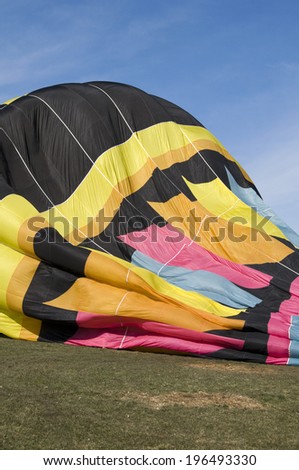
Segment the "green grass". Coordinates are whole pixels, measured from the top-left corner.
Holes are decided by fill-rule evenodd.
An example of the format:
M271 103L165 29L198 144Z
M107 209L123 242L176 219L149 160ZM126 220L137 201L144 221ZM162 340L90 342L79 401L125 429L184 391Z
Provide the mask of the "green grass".
M105 350L44 343L33 343L0 338L1 375L0 384L0 448L5 449L299 449L299 369L295 367L261 365L215 360L206 360L188 357L125 351Z

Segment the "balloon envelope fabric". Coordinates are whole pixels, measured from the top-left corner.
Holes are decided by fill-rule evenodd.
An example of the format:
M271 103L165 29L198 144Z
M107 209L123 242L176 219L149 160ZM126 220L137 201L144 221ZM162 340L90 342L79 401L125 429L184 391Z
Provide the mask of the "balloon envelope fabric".
M0 106L0 334L11 338L35 341L47 341L86 346L172 353L274 364L299 365L299 237L265 203L247 173L212 134L192 116L174 104L130 86L111 82L92 82L83 84L65 84L41 89Z

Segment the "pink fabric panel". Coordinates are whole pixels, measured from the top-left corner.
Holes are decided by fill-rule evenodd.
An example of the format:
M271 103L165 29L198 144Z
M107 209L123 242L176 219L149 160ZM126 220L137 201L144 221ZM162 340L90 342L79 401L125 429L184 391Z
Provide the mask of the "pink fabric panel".
M268 357L266 361L268 363L275 358L279 359L281 364L286 364L288 360L289 356L289 352L290 342L289 337L290 321L290 317L282 318L279 313L272 314L268 323L268 329L269 337L267 345L268 351Z
M283 301L280 306L279 311L283 316L288 316L293 315L291 316L299 315L299 298L295 295L291 295L290 299Z
M267 365L268 364L275 365L284 365L288 364L288 357L272 357L268 356L266 360Z
M290 291L292 295L293 294L299 297L299 277L297 277L292 283L290 287Z
M291 324L291 316L289 315L282 315L279 313L272 313L270 317L270 319L268 323L268 334L278 336L282 338L289 338L289 331Z
M206 270L222 276L240 286L251 288L262 288L269 285L271 276L257 271L251 268L221 258L205 249L184 236L169 225L162 227L152 225L140 232L133 232L119 237L122 241L148 256L162 263L166 263L171 266L178 266L192 270Z
M292 282L290 289L291 297L288 299L282 302L279 309L279 313L283 315L283 316L287 316L291 315L294 316L299 315L299 277Z
M90 329L80 328L73 337L66 342L66 344L72 344L117 349L127 349L139 347L154 348L158 348L167 350L187 353L192 354L208 354L222 349L221 347L209 344L200 344L190 341L169 337L165 337L157 335L146 334L141 330L135 327L119 327L121 328L107 329Z
M140 334L144 335L147 332L158 335L164 335L175 338L200 343L213 343L215 346L223 348L231 348L241 350L244 344L243 340L216 335L205 332L200 332L192 330L180 328L172 325L126 317L116 316L108 316L98 315L86 312L78 312L77 319L77 323L81 328L92 329L101 329L131 326L140 329Z

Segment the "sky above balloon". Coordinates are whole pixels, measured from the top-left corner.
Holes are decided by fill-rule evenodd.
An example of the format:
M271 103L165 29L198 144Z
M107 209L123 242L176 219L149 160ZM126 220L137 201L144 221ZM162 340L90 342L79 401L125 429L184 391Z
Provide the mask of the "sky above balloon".
M230 152L247 170L267 203L299 233L299 27L299 2L295 0L170 0L139 1L135 0L10 0L0 0L1 9L0 90L0 102L42 87L59 83L98 80L116 81L133 85L174 102L191 113L219 138Z

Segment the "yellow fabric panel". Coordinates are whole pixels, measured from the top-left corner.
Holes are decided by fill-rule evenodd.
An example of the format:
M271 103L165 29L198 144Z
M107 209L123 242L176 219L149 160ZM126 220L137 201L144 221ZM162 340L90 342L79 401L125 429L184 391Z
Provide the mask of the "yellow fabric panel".
M4 309L0 305L0 333L1 333L11 338L18 339L20 338L22 327L23 318L24 316L22 312L14 312Z
M31 256L36 257L34 246L34 241L36 234L40 229L49 227L48 221L37 213L37 215L26 220L20 227L18 235L18 244L21 250L25 253Z
M2 200L0 202L0 225L1 229L0 236L0 242L8 245L18 250L20 248L18 240L18 236L19 230L22 224L29 218L37 215L38 213L34 206L24 198L16 194L12 194L7 196Z
M159 322L173 325L198 331L206 331L216 329L225 329L230 328L243 329L244 322L240 320L230 320L225 318L221 318L204 312L185 309L176 305L172 305L146 298L141 294L94 281L86 278L79 278L68 291L56 299L45 303L58 308L62 308L70 310L77 310L89 312L96 314L109 315L115 315Z
M113 191L115 196L116 191L112 188L118 189L119 183L137 172L146 164L148 157L141 147L133 136L121 145L109 149L100 156L82 182L67 200L48 211L43 214L46 219L66 238L76 228L70 224L58 223L63 215L68 221L76 217L77 221L76 223L77 227L86 227L89 221L88 217L92 218L97 216L98 212L104 207ZM114 209L117 209L122 199L118 193L117 200L112 199L115 205ZM131 193L131 187L128 186L126 196ZM140 181L141 187L144 182ZM152 175L149 172L148 178ZM53 225L53 220L57 221ZM135 157L137 152L138 158Z
M225 220L230 220L234 217L242 217L243 220L241 224L249 227L256 228L252 223L253 221L257 224L265 220L263 216L259 215L256 211L239 199L219 178L215 178L213 181L206 183L194 184L183 178L186 183L200 204L212 214L218 216ZM262 225L264 231L270 235L286 239L286 237L280 229L269 220L265 225Z
M161 295L157 292L137 274L131 271L129 262L126 267L118 262L118 258L98 252L91 252L85 264L85 276L93 280L116 287L134 291L146 296L154 300L161 300Z
M39 336L42 323L40 320L23 315L23 319L22 326L20 333L20 339L32 341L37 341Z
M217 151L223 155L228 159L236 163L243 175L248 181L253 182L247 173L242 167L230 154L215 136L211 132L205 129L201 133L200 131L201 138L205 138L211 141L215 144ZM180 126L189 139L196 145L196 142L198 138L198 126ZM202 149L198 148L196 149L199 151Z
M1 264L0 277L0 322L1 328L0 332L12 338L37 340L40 329L41 321L31 318L23 314L22 307L24 296L31 282L39 262L24 255L6 246L0 244L0 259L6 260Z
M14 339L21 339L33 341L37 341L39 334L41 326L41 321L27 316L20 312L13 311L9 310L5 310L0 308L0 333Z
M155 274L147 270L131 264L124 260L102 253L93 251L86 261L85 275L91 279L121 288L135 291L148 296L152 299L174 302L185 308L200 309L212 314L223 317L233 316L239 314L241 310L228 307L200 294L182 289L169 283Z
M136 134L142 145L150 156L155 159L155 163L160 162L160 156L166 154L170 151L175 149L179 150L187 147L187 151L191 153L190 156L195 154L197 150L201 150L208 149L217 151L233 162L237 163L241 170L244 171L236 161L214 135L204 127L196 126L183 125L172 122L168 122L164 123L158 124L143 131L140 131ZM163 166L163 161L160 168L166 168L169 166ZM183 159L184 152L182 156Z
M28 256L24 256L16 268L10 280L9 284L7 288L7 293L6 298L8 307L14 311L23 311L23 303L24 297L31 283L37 269L40 263L39 261Z
M213 217L214 215L210 213L198 202L191 202L184 194L180 194L164 203L149 203L157 213L179 230L187 237L191 240L197 236L196 242L211 252L223 258L242 264L259 264L276 261L280 261L293 252L292 250L274 238L270 237L270 241L265 239L257 230L244 226L238 225L234 225L220 218L216 222L210 223L206 229L203 222L207 217ZM180 214L181 220L174 222ZM222 240L218 241L220 235L224 236ZM194 232L191 228L193 224Z
M123 198L142 187L151 176L156 166L149 157L153 158L172 149L173 141L177 142L175 148L185 145L183 137L178 143L174 123L162 123L138 132L125 142L104 152L97 160L89 172L75 191L66 201L47 211L43 215L59 232L63 236L73 241L75 237L71 233L82 227L84 233L91 218L97 217L99 211L105 207L110 197L110 208L104 212L108 216L112 212L117 210ZM75 216L77 228L60 220L63 215L69 221ZM171 134L171 138L167 137L168 130ZM91 222L90 229L95 225Z
M186 143L186 141L183 145L178 148L172 148L170 145L170 149L163 153L157 156L153 157L153 160L155 164L159 169L164 170L177 163L183 162L189 160L195 153L194 146L190 143ZM202 144L204 148L209 148L210 142L201 140L199 145Z
M172 149L167 152L156 157L154 157L154 161L158 167L162 170L168 169L171 165L189 160L193 156L195 155L197 151L210 150L219 152L219 146L213 141L206 138L200 138L191 143L185 138L185 145L177 149ZM227 156L223 150L223 155L226 156L230 161L232 157L227 152Z
M85 226L71 227L71 231L67 234L66 239L75 245L82 243L83 239L96 237L98 235L110 224L124 198L136 191L151 177L152 172L155 168L154 164L149 160L136 174L122 181L118 185L118 190L113 189L103 208L97 211L96 217L91 217L86 215L84 220L89 222Z
M242 310L226 306L214 300L199 293L185 290L179 287L169 283L165 280L151 272L143 268L137 266L131 265L131 270L135 272L155 290L168 297L187 307L191 307L194 309L199 309L221 317L228 317L238 315ZM119 261L123 263L123 260Z
M158 167L163 170L177 162L184 161L192 157L196 151L193 146L182 132L178 132L181 128L187 132L192 131L194 135L194 144L198 150L209 149L220 151L218 141L204 128L193 126L179 126L175 123L169 122L155 125L136 133L127 141L104 152L97 160L92 168L72 195L65 201L43 214L50 224L56 228L60 234L75 244L78 244L85 234L91 237L98 235L98 224L93 220L98 214L101 209L105 208L105 216L109 216L117 210L124 197L141 188L151 176L154 169ZM227 158L234 161L222 146L222 150ZM76 216L76 223L71 221ZM72 223L66 223L67 219ZM62 220L63 216L66 220Z
M163 170L176 163L186 161L194 155L194 147L190 144L178 149L173 149L154 158L154 162L149 159L143 167L138 172L119 182L117 190L113 189L102 211L94 218L90 218L88 224L84 226L79 226L70 232L66 237L69 241L75 245L79 244L86 238L92 238L98 236L109 224L123 199L141 188L149 179L156 168L155 164ZM219 150L211 141L205 140L196 141L197 148ZM105 220L101 217L105 215ZM63 233L67 232L64 229ZM58 228L59 224L55 226Z
M4 245L0 244L0 259L6 261L1 263L0 276L0 310L8 308L7 297L7 290L13 275L19 264L24 259L24 255Z
M19 98L20 98L20 96L16 96L18 97L15 97L4 102L3 104L7 104L6 105L10 104L15 101Z
M69 241L75 245L79 244L86 238L92 238L98 236L110 223L118 209L124 198L137 191L149 180L153 172L156 168L155 163L149 159L143 167L136 173L122 181L119 182L117 190L113 189L107 201L102 210L100 210L94 218L90 218L88 224L84 226L80 226L71 231L66 237ZM186 152L187 147L170 151L158 157L159 159L160 167L167 168L169 165L179 161L184 161L194 154L194 149L190 144L189 149L189 153Z
M143 319L147 319L158 322L169 324L183 328L191 329L197 331L210 331L216 329L227 329L234 328L240 330L244 327L244 321L240 320L232 320L225 318L218 317L215 315L210 314L199 309L196 311L174 305L166 305L162 302L149 301L150 303L145 302L142 296L133 292L128 292L128 294L123 300L118 310L117 314L122 316L135 317Z
M117 309L117 306L121 300L125 292L125 289L118 288L89 279L83 277L76 280L72 286L67 291L57 298L50 301L45 302L45 304L59 308L70 310L80 310L93 313L101 313L107 315L114 315Z
M159 124L138 132L126 142L108 150L98 158L95 164L79 186L67 200L42 214L46 221L43 226L50 225L54 226L62 236L67 237L73 244L78 244L86 237L93 237L99 234L99 227L104 229L108 225L107 221L102 228L94 219L101 209L105 209L104 215L108 218L113 216L123 199L144 185L151 176L153 171L157 166L162 169L168 168L171 164L188 159L194 154L195 149L182 132L177 133L179 127L194 139L194 145L200 150L207 148L216 149L220 145L210 132L203 128L194 126L179 126L174 123L170 122ZM1 236L3 242L18 249L22 248L26 252L35 253L28 246L24 247L27 237L24 232L28 229L27 219L39 216L38 212L30 203L20 196L12 194L0 201L0 224L7 229ZM19 237L17 230L23 225ZM221 146L221 152L226 153L225 149ZM233 159L227 153L226 158ZM138 159L133 156L138 154Z

